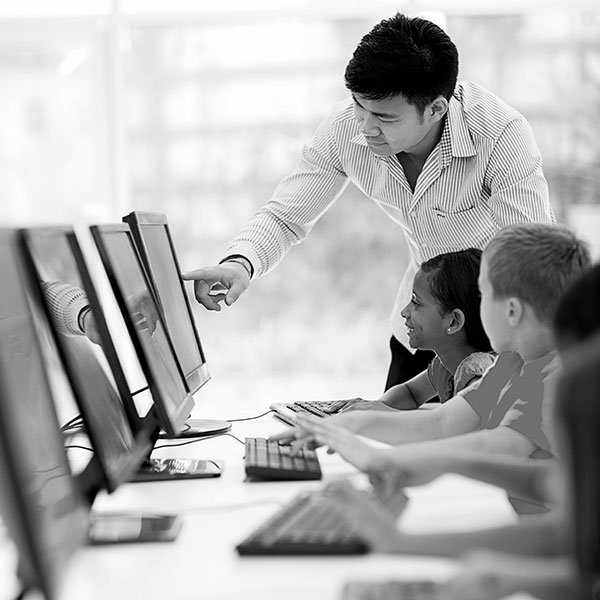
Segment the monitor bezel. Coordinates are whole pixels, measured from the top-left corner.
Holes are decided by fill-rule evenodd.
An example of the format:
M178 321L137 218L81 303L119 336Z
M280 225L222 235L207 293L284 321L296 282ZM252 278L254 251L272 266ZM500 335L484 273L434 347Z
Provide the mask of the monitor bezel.
M34 323L28 297L31 291L29 282L24 273L25 267L17 229L0 228L0 238L11 250L11 259L16 261L17 278L27 304L23 313L30 316L33 346L32 351L36 353L39 366L40 385L49 409L51 422L45 424L56 433L56 447L64 449L57 454L57 460L64 468L65 474L70 478L71 486L69 497L71 501L69 534L60 545L60 555L42 551L44 542L36 527L37 517L29 499L29 494L23 493L24 473L19 460L17 448L11 441L19 428L7 398L11 391L4 384L7 366L0 361L0 476L3 514L7 515L6 524L19 553L19 576L25 592L32 588L39 589L47 600L53 600L58 597L58 588L67 564L77 549L85 543L88 534L89 520L89 505L81 492L77 479L73 475L60 433L60 427L56 413L55 403L49 382L38 333Z
M210 376L204 351L201 343L191 305L181 275L181 271L167 219L165 213L160 213L141 211L133 211L123 217L123 222L129 225L133 237L156 296L160 299L161 295L159 287L156 283L156 273L149 255L148 244L143 231L145 227L160 227L164 229L176 268L181 287L182 294L186 308L189 322L202 363L187 374L183 369L183 365L174 345L175 352L187 382L189 391L193 394L210 380Z
M126 300L119 284L119 279L115 273L110 255L105 244L105 236L114 235L124 235L128 239L146 287L152 299L156 303L156 297L135 244L131 230L127 224L116 224L94 225L89 228L107 275L112 289L127 327L141 366L149 386L154 402L159 422L162 427L169 435L176 436L182 428L190 415L194 405L194 399L188 388L186 379L182 371L165 323L161 311L157 310L157 317L164 331L176 369L180 376L183 388L187 393L181 400L175 414L169 414L160 381L154 374L144 346L139 337L137 329L130 317Z
M26 228L21 231L21 239L24 250L26 271L31 278L31 286L35 291L33 298L41 307L69 382L102 474L103 486L108 493L112 493L123 483L130 481L152 450L154 442L148 427L144 426L136 411L126 379L115 349L99 299L73 228L69 226L42 227ZM103 455L103 445L98 441L104 433L93 426L94 422L89 404L97 401L90 398L77 370L70 362L63 337L56 328L42 289L40 280L41 276L36 264L33 245L40 239L63 239L67 242L92 309L102 348L115 382L117 393L133 438L133 447L127 454L123 453L117 465ZM94 489L88 492L92 498L95 494Z

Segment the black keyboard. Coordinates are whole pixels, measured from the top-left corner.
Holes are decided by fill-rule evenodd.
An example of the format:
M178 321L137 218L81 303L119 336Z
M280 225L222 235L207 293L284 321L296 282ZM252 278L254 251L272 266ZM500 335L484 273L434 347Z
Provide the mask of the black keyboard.
M272 480L316 480L321 479L322 475L318 457L315 451L304 448L300 449L292 455L290 446L262 438L245 438L245 454L244 458L246 475L250 478L256 478Z
M349 582L344 586L341 600L437 600L439 597L439 584L431 580L408 580L404 581L390 580L391 581L373 582Z
M338 411L332 407L340 401L336 400L333 400L331 401L300 401L285 405L291 410L298 413L307 412L316 416L325 417L336 413Z
M369 550L366 542L359 537L351 523L345 520L340 510L325 499L319 491L299 495L281 509L235 548L240 555L317 555L363 554Z

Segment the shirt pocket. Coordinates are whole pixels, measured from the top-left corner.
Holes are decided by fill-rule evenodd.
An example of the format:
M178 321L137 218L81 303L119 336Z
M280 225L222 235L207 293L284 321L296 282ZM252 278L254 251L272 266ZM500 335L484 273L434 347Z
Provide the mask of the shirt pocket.
M459 249L470 246L482 248L491 238L498 229L493 213L484 203L469 208L449 211L438 208L432 208L432 236L430 242L439 247Z

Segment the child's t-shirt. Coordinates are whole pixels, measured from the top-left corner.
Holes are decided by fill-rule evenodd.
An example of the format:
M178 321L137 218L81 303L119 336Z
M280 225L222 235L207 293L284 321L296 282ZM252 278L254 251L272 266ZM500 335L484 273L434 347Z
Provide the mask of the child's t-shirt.
M492 429L499 426L510 427L532 441L538 447L530 456L534 458L546 458L553 453L549 442L552 438L547 406L551 401L552 390L559 366L559 360L555 352L551 352L535 360L524 363L518 354L510 352L500 354L494 364L480 381L478 387L463 392L463 396L481 419L480 429Z
M481 377L484 373L494 362L496 354L492 352L474 352L463 359L457 368L454 374L447 370L437 355L430 363L426 371L429 382L436 391L441 403L445 402L472 384Z

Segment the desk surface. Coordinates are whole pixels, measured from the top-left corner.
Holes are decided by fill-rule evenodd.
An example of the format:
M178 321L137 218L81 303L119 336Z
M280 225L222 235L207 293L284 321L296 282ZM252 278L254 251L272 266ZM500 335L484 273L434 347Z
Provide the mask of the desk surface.
M313 598L321 600L337 599L344 581L358 578L448 576L456 567L453 561L435 558L375 555L344 557L238 557L235 546L282 505L302 490L320 487L325 482L348 477L360 482L363 476L337 456L319 451L324 478L322 482L244 482L243 456L244 447L232 437L224 436L188 445L156 450L154 455L219 459L225 462L224 475L214 479L126 484L111 495L99 495L94 508L98 511L139 511L181 514L184 525L177 539L169 543L113 545L81 548L70 563L60 600L154 600L234 600L259 598L263 600ZM451 527L470 528L514 522L515 516L503 493L495 488L458 477L447 476L427 486L407 490L411 500L399 522L399 527L408 531L447 530ZM231 433L243 440L244 436L268 436L286 427L270 414L255 420L234 423ZM265 410L265 404L244 409L223 407L194 416L210 418L237 418L258 414Z

